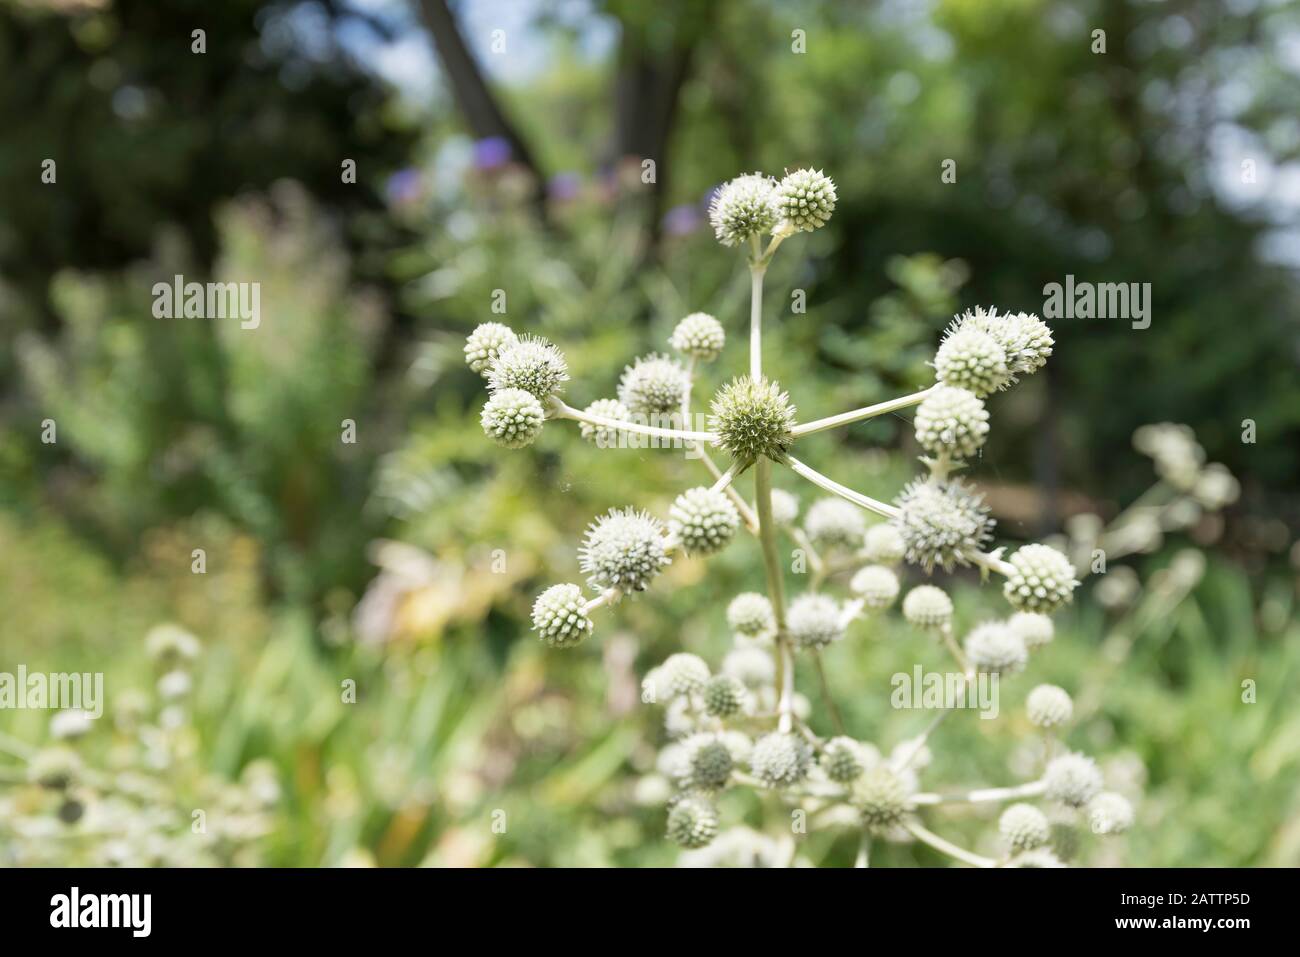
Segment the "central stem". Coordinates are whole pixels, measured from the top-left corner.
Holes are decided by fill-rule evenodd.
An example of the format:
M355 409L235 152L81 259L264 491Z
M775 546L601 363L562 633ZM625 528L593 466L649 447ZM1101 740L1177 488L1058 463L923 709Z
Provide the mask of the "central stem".
M789 733L793 723L793 664L790 654L786 629L783 574L777 547L771 501L771 460L761 456L755 464L757 506L759 521L760 541L762 548L769 594L776 622L777 632L775 640L776 666L776 684L778 691L779 731Z
M750 375L756 382L762 378L762 343L761 320L763 283L765 267L751 266L750 366Z

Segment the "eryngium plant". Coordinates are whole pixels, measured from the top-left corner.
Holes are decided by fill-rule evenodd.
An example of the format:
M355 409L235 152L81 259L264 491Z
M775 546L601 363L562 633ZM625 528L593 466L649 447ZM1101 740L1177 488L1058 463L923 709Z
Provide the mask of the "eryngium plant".
M629 505L595 517L578 552L586 582L551 585L533 603L533 629L556 649L575 647L593 633L595 613L649 587L677 553L712 554L728 546L742 525L758 540L765 569L765 587L736 596L726 613L737 642L717 673L693 653L675 653L645 677L646 699L665 706L670 743L659 766L675 784L666 819L667 837L696 855L708 855L723 826L716 799L728 787L771 789L808 810L811 826L853 826L862 834L858 863L865 866L872 839L921 841L959 861L976 866L1060 866L1076 826L1111 835L1125 829L1134 815L1125 797L1104 791L1101 774L1091 758L1052 745L1036 780L951 794L923 791L919 777L931 761L926 738L948 712L943 710L922 736L896 745L889 754L848 734L828 693L827 708L838 734L825 741L807 724L808 702L794 687L796 653L811 658L825 693L822 651L843 641L856 618L886 612L900 597L899 563L908 562L928 575L975 567L984 582L997 575L1010 610L1007 619L982 622L958 641L950 595L931 583L912 588L900 602L905 620L949 648L967 688L983 674L1014 675L1054 636L1051 614L1070 602L1079 580L1067 555L1044 544L1028 544L1006 556L991 545L994 523L980 494L954 474L982 449L990 427L985 398L1040 370L1054 350L1051 330L1033 314L975 308L956 318L937 347L935 384L920 392L802 424L788 392L763 374L762 298L765 270L786 239L825 226L836 206L835 184L820 171L796 170L779 181L762 173L746 174L720 188L710 212L719 242L745 251L752 276L748 375L727 383L713 398L706 432L688 429L696 363L715 360L726 343L722 324L706 313L683 318L667 343L679 354L642 356L625 369L615 398L598 398L580 411L561 399L569 375L563 355L553 344L491 322L476 329L464 347L467 363L486 378L491 394L481 416L486 435L505 448L528 446L551 419L575 419L587 440L608 446L631 434L691 445L714 481L682 492L665 518ZM911 407L925 470L890 504L853 490L811 468L794 454L802 437ZM1003 854L992 859L959 847L923 826L925 809L950 802L1009 802L999 824ZM1072 703L1065 689L1045 685L1030 695L1028 722L1048 734L1071 720ZM807 592L787 597L778 550L778 534L787 534L808 557L812 572ZM800 527L795 497L773 489L772 468L786 468L830 495L809 507ZM718 863L737 854L770 859L769 839L739 827L717 845ZM831 576L851 572L847 600L822 591ZM753 473L754 500L742 496L735 483L745 473ZM1047 801L1050 817L1025 799Z

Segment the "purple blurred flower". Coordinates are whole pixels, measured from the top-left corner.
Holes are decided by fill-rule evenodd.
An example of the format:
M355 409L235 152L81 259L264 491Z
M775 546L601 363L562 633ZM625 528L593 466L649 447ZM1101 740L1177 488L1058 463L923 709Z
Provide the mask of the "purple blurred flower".
M580 194L581 180L578 174L573 172L562 172L551 177L548 182L547 189L548 196L553 200L562 201L572 200Z
M677 236L688 234L699 228L702 218L698 207L692 204L685 204L676 206L667 211L663 218L663 225L667 234Z
M420 171L412 167L408 167L397 171L390 175L386 183L386 193L390 203L396 205L411 203L419 199L422 189L422 179Z
M474 167L481 171L489 171L497 169L507 164L511 159L512 152L511 147L507 139L503 137L489 137L476 141L474 148Z

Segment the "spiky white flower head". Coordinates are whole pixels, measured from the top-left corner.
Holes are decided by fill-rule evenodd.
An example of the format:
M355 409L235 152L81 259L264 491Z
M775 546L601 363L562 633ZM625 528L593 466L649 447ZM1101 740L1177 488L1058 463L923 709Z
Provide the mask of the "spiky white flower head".
M690 736L682 742L683 754L679 769L679 782L684 789L716 790L725 786L733 768L733 757L730 750L716 735L709 733L699 733Z
M589 526L579 553L580 566L592 588L599 591L614 587L624 592L643 591L669 561L664 525L657 519L643 511L630 508L612 509Z
M982 400L973 393L964 389L944 385L938 387L919 404L914 419L915 433L918 444L933 455L946 454L958 459L971 457L984 445L989 429L989 414Z
M92 729L94 720L86 711L79 709L67 709L58 711L50 720L49 729L51 737L61 740L70 740L82 737Z
M670 700L665 710L664 721L664 729L669 738L675 741L686 737L699 730L697 717L691 707L691 703L687 697L678 697ZM661 673L657 671L653 674L653 680L656 684L651 685L652 689L656 689L661 678Z
M730 751L735 766L748 765L752 754L753 742L748 735L742 732L733 730L725 730L719 733L719 737Z
M709 427L718 437L715 444L743 463L764 456L776 460L782 459L793 442L792 428L795 422L795 410L778 385L765 379L755 380L746 376L734 380L723 387L712 400Z
M836 190L833 181L819 170L801 169L786 174L777 187L777 199L783 224L797 231L812 231L824 225L830 218L837 202Z
M1027 648L1031 651L1050 642L1054 636L1054 626L1052 621L1047 615L1033 612L1015 612L1007 621L1007 625L1023 639Z
M771 503L773 520L777 526L787 527L793 525L798 516L799 508L799 501L796 496L782 489L771 489Z
M145 650L150 659L164 666L171 666L194 660L200 654L201 646L198 638L181 626L169 623L162 623L151 628L145 637Z
M1161 477L1183 491L1190 491L1194 488L1206 458L1205 450L1196 439L1194 431L1188 425L1165 422L1146 425L1138 428L1133 435L1133 445L1140 452L1152 458L1157 472Z
M838 783L848 783L859 777L864 771L869 763L859 742L846 736L838 736L828 740L822 750L819 762L823 770L830 779Z
M707 714L716 717L725 718L733 716L744 710L748 699L748 692L742 681L728 674L718 674L709 679L703 690L704 707Z
M895 502L901 513L891 522L902 536L905 546L905 558L910 563L919 565L930 573L937 564L950 572L955 565L970 564L966 553L980 548L990 539L993 523L980 495L971 491L958 479L939 481L919 479L908 484Z
M1100 835L1118 834L1130 829L1134 820L1134 810L1129 800L1116 792L1101 792L1092 799L1088 806L1088 817L1089 825L1093 833Z
M555 345L541 337L527 335L503 346L489 370L488 381L491 390L522 389L544 402L549 396L563 392L563 383L569 379L566 358Z
M545 412L539 400L530 392L516 388L503 388L492 393L483 408L480 419L485 434L495 443L505 448L518 449L532 444L540 434L545 420Z
M542 641L552 647L563 648L577 645L592 633L593 624L585 610L586 604L581 588L575 584L566 583L550 586L536 598L532 607L532 624Z
M1053 852L1045 848L1036 848L1019 853L1008 863L1007 867L1020 868L1062 868L1066 866Z
M725 332L719 321L712 315L702 312L695 312L684 317L676 326L669 340L669 345L680 353L702 361L712 361L720 354L725 344Z
M618 439L619 431L610 427L580 421L579 427L582 438L599 447L606 448L616 446ZM616 399L605 398L592 403L583 411L588 415L628 422L631 418L631 411Z
M830 547L841 546L847 548L858 548L863 542L866 530L866 525L863 510L839 497L825 497L817 500L809 508L804 520L804 529L808 536L815 544Z
M1030 544L1020 548L1008 559L1014 571L1004 584L1004 595L1017 610L1050 614L1072 600L1072 592L1079 584L1072 564L1064 554L1046 545Z
M734 632L753 638L769 636L774 635L776 628L775 616L770 600L764 595L752 592L738 594L727 607L727 622Z
M776 183L772 177L757 172L740 176L724 184L715 194L709 208L709 218L718 241L727 246L736 246L749 241L751 237L762 236L772 231L780 219L781 213L777 200Z
M64 746L58 746L40 750L30 760L27 766L27 777L30 782L50 790L66 790L74 784L81 775L82 763L76 752Z
M1068 692L1058 686L1043 683L1032 690L1026 700L1026 710L1031 723L1040 728L1051 728L1058 727L1069 722L1073 714L1073 702Z
M989 622L976 627L970 632L965 641L965 651L972 664L978 671L994 673L1015 673L1024 669L1028 656L1023 640L1002 622Z
M650 354L636 359L632 365L625 367L618 388L618 398L630 412L645 415L663 415L680 413L682 402L690 383L690 378L686 369L676 360L660 354Z
M819 648L841 639L845 633L842 610L835 600L823 594L815 593L805 593L792 601L787 614L787 628L791 639L798 648Z
M739 526L740 516L734 505L723 492L700 486L689 490L678 496L670 510L670 532L689 553L713 554L729 543Z
M670 810L667 820L667 837L681 847L691 849L704 847L712 841L718 832L718 813L713 804L701 795L686 795L679 799Z
M999 818L999 832L1011 851L1016 852L1033 849L1044 845L1050 840L1050 826L1046 816L1037 808L1027 803L1017 803L1008 807Z
M1006 354L999 342L982 330L972 327L964 327L953 332L944 339L936 354L934 364L938 381L946 385L966 389L980 398L1007 387L1011 379L1006 360Z
M187 671L180 669L175 669L161 676L156 685L157 691L162 698L171 701L186 697L192 689L193 683L191 676Z
M856 780L853 786L851 800L860 813L863 824L874 834L880 834L890 831L899 823L910 808L910 793L906 782L887 765L881 764L867 771Z
M865 531L862 555L873 563L887 566L894 565L901 561L905 552L905 546L901 535L896 527L887 523L880 523L871 526Z
M889 568L879 565L868 565L856 572L850 582L850 589L862 598L867 607L876 610L882 610L891 606L899 594L900 586L898 576Z
M771 732L757 741L752 750L750 760L753 774L768 787L777 787L795 784L803 780L807 775L812 762L812 752L806 741L798 734L779 732Z
M938 587L931 585L921 585L913 588L905 597L902 608L904 617L910 624L920 628L941 628L950 623L953 615L953 604L949 596Z
M676 653L669 656L656 671L657 693L667 699L701 691L711 676L707 664L698 656L688 653Z
M471 370L485 377L489 374L490 368L503 348L517 341L517 337L513 330L502 324L488 321L477 326L467 338L464 348L465 361Z
M775 677L775 666L771 655L758 647L740 647L732 650L723 658L722 667L724 672L736 678L749 689L757 689L771 685Z
M1197 502L1211 511L1217 511L1235 502L1240 496L1240 483L1222 463L1211 463L1202 470L1195 483L1192 493Z
M1069 753L1053 759L1047 766L1044 776L1047 797L1071 807L1079 808L1084 806L1101 791L1103 782L1101 773L1092 758L1078 753Z
M960 316L950 329L950 335L965 329L979 330L989 335L1003 347L1007 368L1012 375L1031 374L1043 366L1053 350L1054 341L1050 328L1033 314L1019 313L998 315L996 308L985 310L980 306Z

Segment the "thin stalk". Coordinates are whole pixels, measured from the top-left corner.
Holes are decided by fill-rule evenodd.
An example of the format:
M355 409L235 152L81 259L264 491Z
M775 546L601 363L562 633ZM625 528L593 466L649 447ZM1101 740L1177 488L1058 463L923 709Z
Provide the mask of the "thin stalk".
M838 735L847 735L840 711L831 693L825 671L820 649L813 649L812 654L816 673L818 678L822 696L835 729Z
M611 588L606 590L599 596L587 602L584 606L584 614L588 614L592 611L601 607L611 604L619 598L621 594L620 590L615 588Z
M977 789L949 794L927 793L915 793L910 799L915 805L931 805L945 803L989 803L1039 796L1046 791L1046 782L1040 779L1026 784L1008 787Z
M551 404L557 416L607 428L616 431L628 432L662 438L690 441L712 442L717 438L716 433L662 428L625 421L588 413L572 408L556 397L551 397Z
M719 476L712 487L712 491L721 491L731 486L733 479L747 469L751 463L747 462L743 463L735 460L726 472Z
M886 414L918 404L938 388L937 384L922 391L886 401L795 426L792 430L793 435L797 437L812 434Z
M870 834L863 828L860 838L859 847L854 866L856 868L869 868L869 861L871 842Z
M762 376L762 323L761 319L763 283L765 268L751 265L751 305L750 328L750 375L753 380L758 381Z
M925 828L917 821L906 821L903 826L917 838L937 850L971 866L982 868L990 868L998 866L996 861L970 852L944 839Z
M893 506L876 500L839 484L818 472L792 456L786 455L785 462L791 469L814 484L859 506L864 509L886 518L894 518L899 514L899 510Z
M762 548L769 595L773 607L777 628L775 643L777 687L779 691L778 705L779 731L788 733L793 723L793 663L790 658L786 628L783 574L776 545L771 499L771 460L761 456L755 466L755 483L760 532L759 537Z

